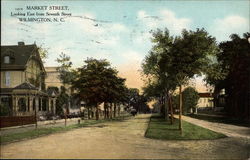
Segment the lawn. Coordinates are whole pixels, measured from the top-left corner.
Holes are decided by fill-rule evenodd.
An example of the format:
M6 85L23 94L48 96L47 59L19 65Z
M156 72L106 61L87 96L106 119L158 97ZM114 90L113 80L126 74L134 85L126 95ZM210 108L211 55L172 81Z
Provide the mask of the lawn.
M250 123L248 122L244 122L243 120L230 118L231 117L219 116L215 116L207 114L189 114L191 115L187 115L189 116L193 118L194 118L207 121L212 122L222 123L235 125L239 126L250 127Z
M79 124L77 124L69 125L65 127L63 126L59 127L41 128L36 129L23 132L19 133L13 133L6 135L4 135L0 136L0 144L4 144L6 143L18 141L26 139L34 138L50 134L59 132L63 132L78 128L87 127L92 125L99 124L103 123L108 122L122 121L129 118L131 116L125 116L123 117L118 117L111 120L88 120L83 123Z
M185 121L182 121L183 129L183 133L184 134L180 135L180 131L178 130L179 126L179 120L177 119L174 120L174 124L172 125L171 126L170 122L166 122L165 119L159 116L155 115L153 115L150 119L150 121L147 130L145 134L145 137L154 139L171 140L208 140L222 138L226 137L224 134L218 133L205 128L200 127L196 125L194 125Z

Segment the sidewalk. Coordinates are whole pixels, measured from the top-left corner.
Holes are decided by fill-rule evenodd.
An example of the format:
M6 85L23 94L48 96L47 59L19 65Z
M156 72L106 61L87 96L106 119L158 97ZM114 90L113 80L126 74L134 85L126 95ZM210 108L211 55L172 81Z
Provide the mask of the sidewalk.
M36 125L34 124L28 124L30 125L17 126L2 128L0 128L0 136L16 133L20 133L25 132L30 130L34 130L36 127ZM57 120L52 120L42 121L38 121L37 128L42 128L59 127L64 127L65 125L65 119L61 119ZM84 123L88 121L88 122L93 121L97 121L94 119L86 119L82 120L81 118L68 118L66 123L67 127L69 125L78 124L78 120L80 120L80 123ZM123 117L130 114L124 113L126 114L122 114L119 116ZM100 118L100 120L105 118L103 117L98 117Z
M249 127L245 127L233 125L221 123L211 122L206 121L197 119L182 115L182 119L190 123L192 123L199 126L209 129L213 131L222 133L228 136L229 137L237 137L250 139L250 129ZM175 115L176 118L180 117L176 115Z
M12 133L19 133L24 132L26 131L35 129L35 124L29 124L31 125L16 126L12 127L0 128L0 136ZM44 128L55 127L64 126L65 124L65 119L59 119L59 120L39 121L38 120L37 128ZM80 118L70 118L72 119L67 119L67 125L77 124ZM83 121L85 120L81 120L81 124Z

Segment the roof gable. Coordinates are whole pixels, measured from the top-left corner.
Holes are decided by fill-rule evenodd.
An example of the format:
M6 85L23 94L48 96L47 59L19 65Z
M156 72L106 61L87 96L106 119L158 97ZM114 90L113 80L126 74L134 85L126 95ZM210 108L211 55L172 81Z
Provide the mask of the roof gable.
M11 63L7 64L4 63L4 61L1 61L1 70L6 70L10 69L17 70L24 70L27 63L29 59L35 51L36 53L37 51L37 46L34 44L30 45L17 45L5 46L1 46L1 59L5 58L3 57L9 55L13 60Z
M26 82L23 83L15 87L14 89L27 89L34 90L38 90L35 86L30 83Z

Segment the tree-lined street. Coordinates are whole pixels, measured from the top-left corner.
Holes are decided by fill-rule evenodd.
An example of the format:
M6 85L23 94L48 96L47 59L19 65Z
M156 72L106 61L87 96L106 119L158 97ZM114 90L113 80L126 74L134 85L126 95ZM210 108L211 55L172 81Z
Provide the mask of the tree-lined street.
M173 140L167 141L149 139L144 137L144 135L148 125L150 115L139 115L139 116L120 122L106 123L78 129L62 133L58 133L51 135L29 140L9 144L1 146L1 158L79 158L155 158L160 158L169 159L173 158L182 159L186 159L190 158L197 159L245 159L249 157L250 139L235 137L231 137L214 140L207 140L195 141L191 140L185 141L177 141Z
M0 2L3 10L1 17L3 32L1 43L0 122L0 158L29 159L91 159L95 158L102 159L250 159L250 52L249 13L250 7L247 1L233 1L229 2L217 0L211 1L132 1L77 1L73 3L67 0L59 1L19 2L4 0Z

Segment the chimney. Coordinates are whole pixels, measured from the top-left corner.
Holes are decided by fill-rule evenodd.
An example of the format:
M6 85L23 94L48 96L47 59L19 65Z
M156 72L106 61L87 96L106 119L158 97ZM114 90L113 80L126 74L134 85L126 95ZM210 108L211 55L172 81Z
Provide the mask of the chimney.
M24 46L26 44L23 42L18 42L18 46Z

